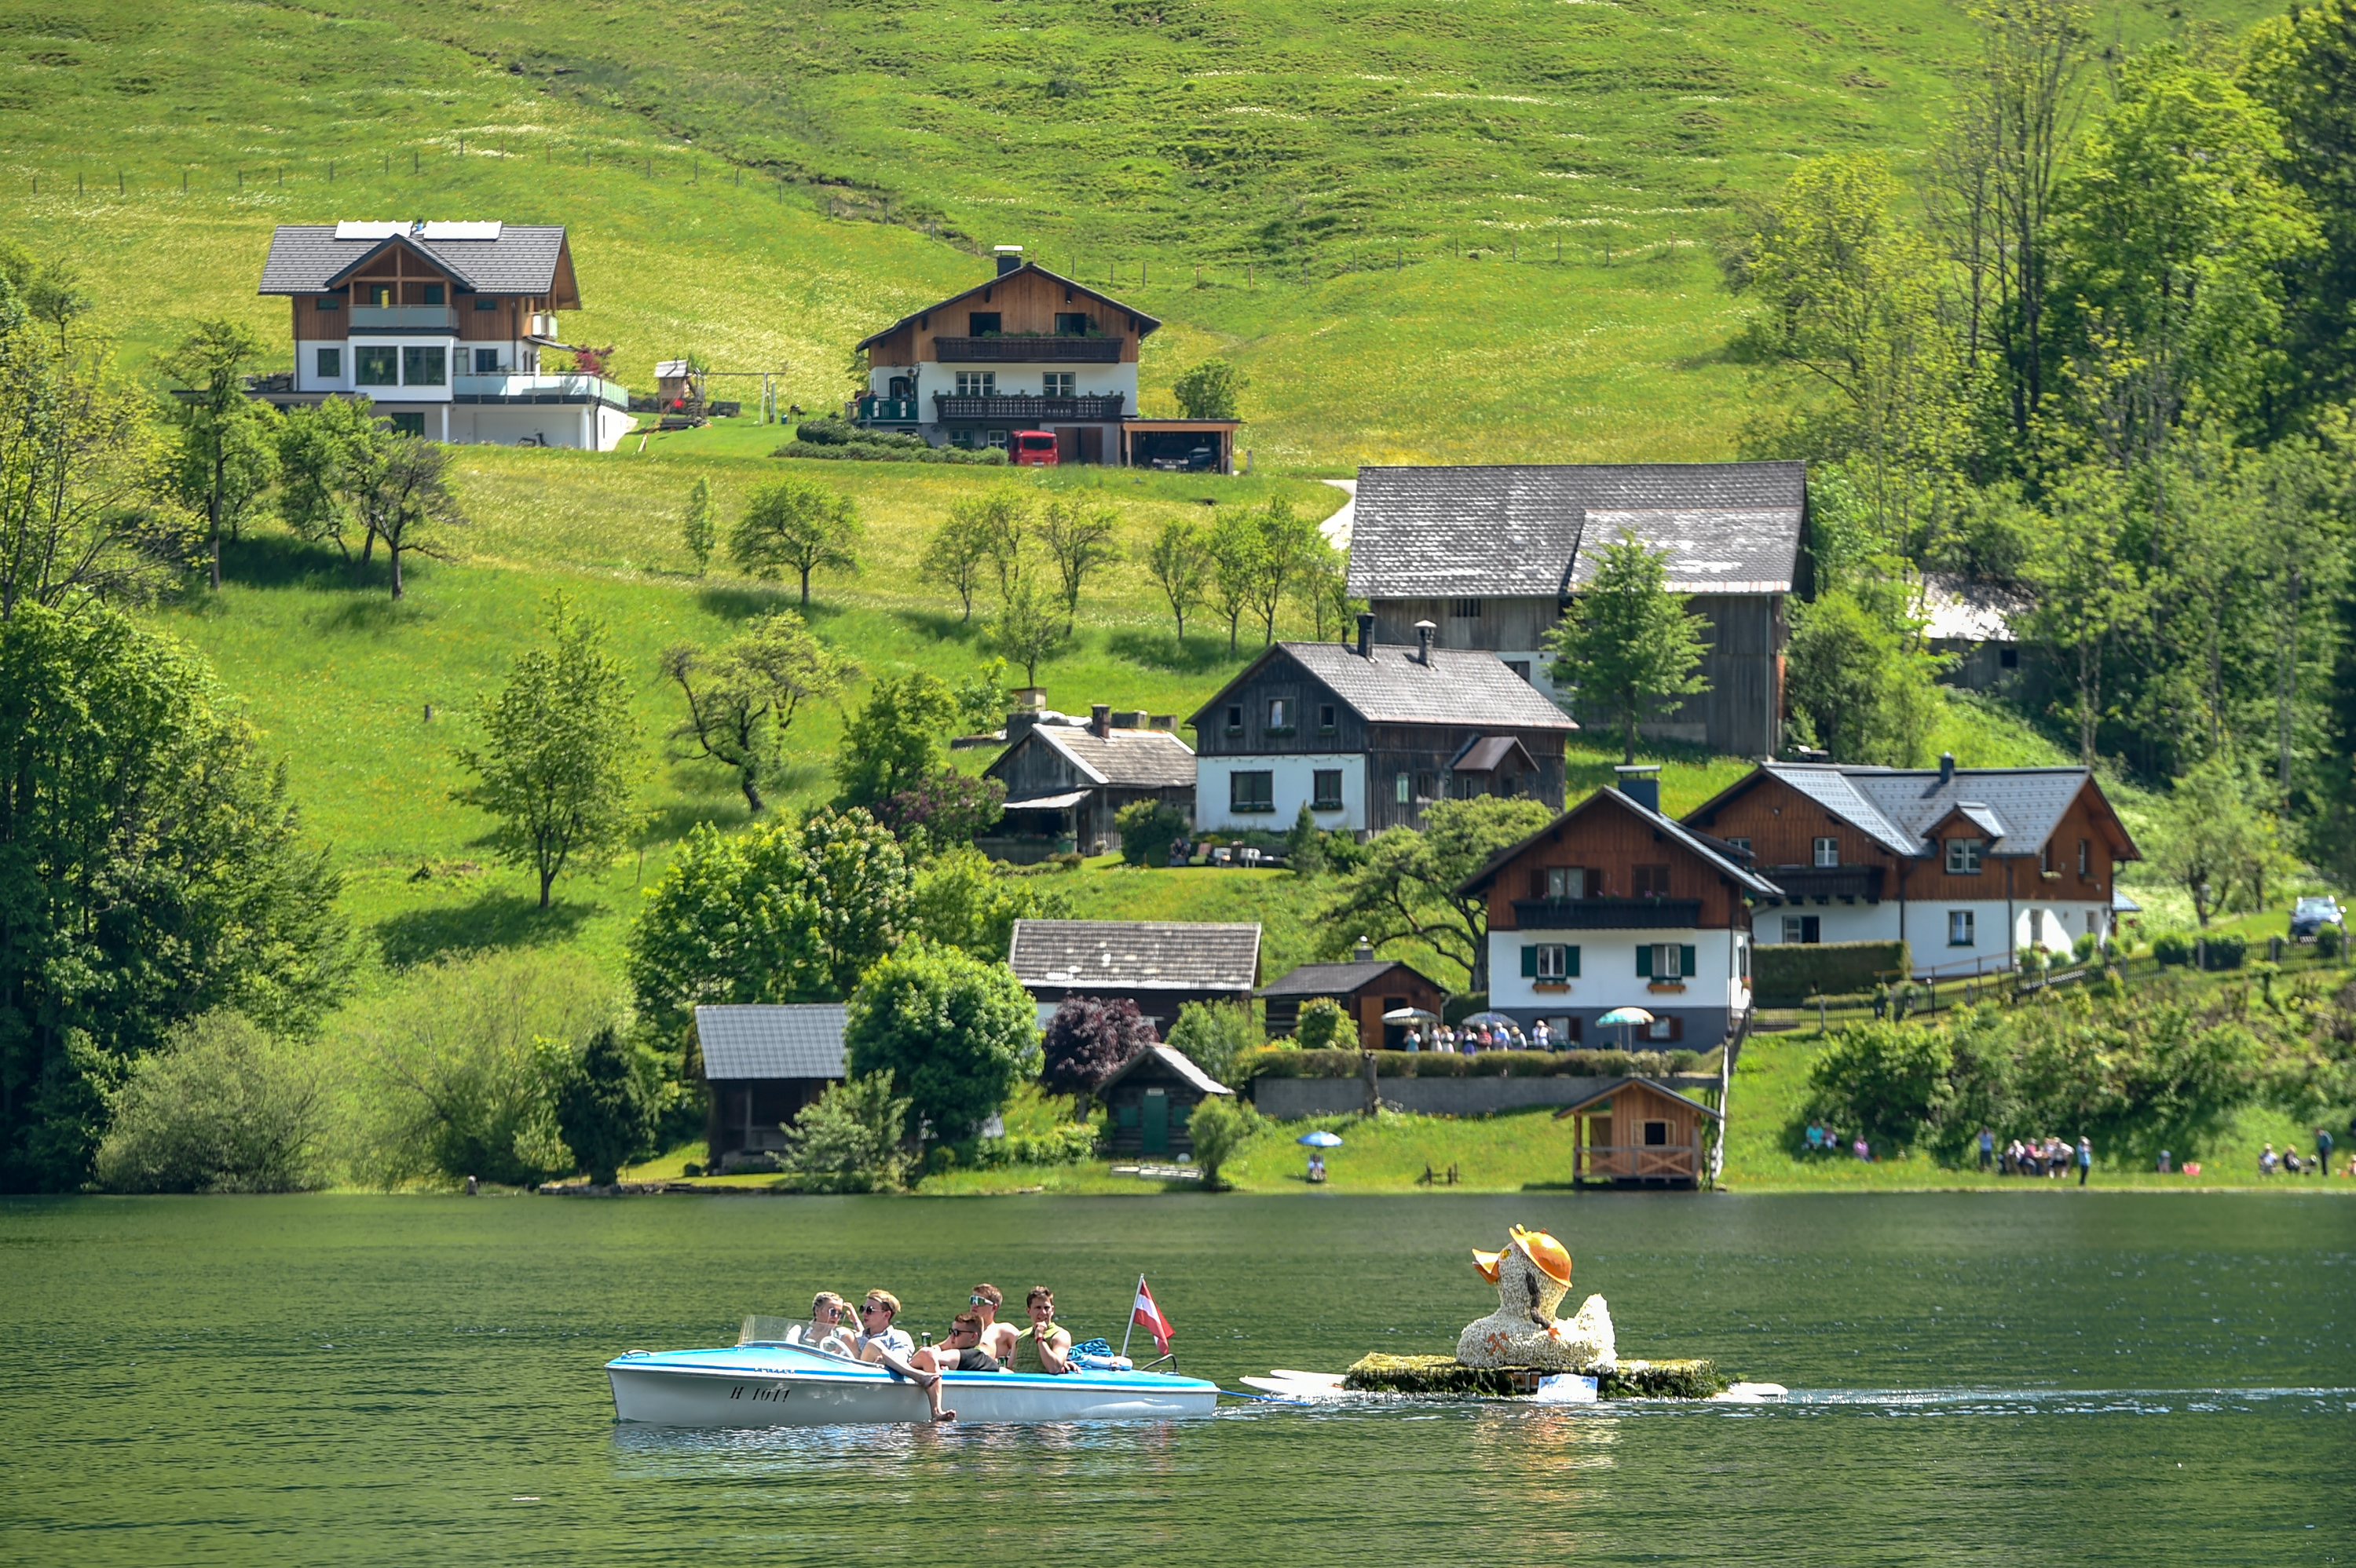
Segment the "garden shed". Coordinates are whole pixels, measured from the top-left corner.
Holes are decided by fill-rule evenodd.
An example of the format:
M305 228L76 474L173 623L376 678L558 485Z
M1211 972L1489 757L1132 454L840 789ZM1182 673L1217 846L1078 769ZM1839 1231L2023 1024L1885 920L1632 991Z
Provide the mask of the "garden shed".
M1440 987L1405 962L1376 958L1369 952L1348 962L1301 964L1256 993L1266 1005L1266 1028L1270 1038L1290 1034L1297 1028L1301 1007L1315 997L1328 997L1339 1003L1353 1018L1360 1044L1367 1049L1404 1050L1406 1025L1383 1023L1385 1013L1414 1007L1438 1015L1446 1000Z
M841 1081L846 1074L845 1004L699 1006L696 1009L696 1026L703 1075L710 1091L707 1110L707 1146L712 1166L724 1167L733 1156L742 1159L776 1153L785 1147L785 1127L831 1083Z
M1720 1113L1650 1079L1632 1076L1555 1113L1555 1118L1574 1120L1573 1182L1630 1187L1697 1187L1706 1164L1703 1138L1704 1120L1721 1121Z
M1177 1049L1157 1043L1148 1047L1106 1080L1097 1093L1113 1118L1112 1151L1116 1157L1151 1158L1192 1157L1193 1147L1189 1125L1194 1109L1208 1097L1232 1094L1233 1091L1213 1080Z

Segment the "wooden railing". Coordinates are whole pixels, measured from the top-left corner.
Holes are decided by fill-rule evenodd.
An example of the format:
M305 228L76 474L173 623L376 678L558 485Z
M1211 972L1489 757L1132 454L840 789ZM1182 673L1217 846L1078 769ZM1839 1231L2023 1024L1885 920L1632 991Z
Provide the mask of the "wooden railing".
M979 396L934 393L938 418L945 420L970 419L1023 421L1034 422L1055 421L1110 421L1123 418L1127 402L1122 395L1057 397L1013 394Z
M1697 1179L1702 1167L1702 1151L1693 1145L1639 1145L1635 1146L1584 1146L1575 1150L1574 1177L1580 1179Z

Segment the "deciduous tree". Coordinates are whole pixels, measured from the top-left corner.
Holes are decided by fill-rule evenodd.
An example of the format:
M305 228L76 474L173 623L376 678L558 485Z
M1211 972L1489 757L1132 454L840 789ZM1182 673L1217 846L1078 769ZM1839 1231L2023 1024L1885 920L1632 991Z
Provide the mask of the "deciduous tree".
M1119 509L1108 502L1093 502L1073 497L1052 497L1044 509L1039 537L1057 570L1065 612L1065 635L1070 635L1076 624L1076 609L1086 579L1099 568L1120 558L1116 540L1119 521Z
M1238 418L1240 394L1250 383L1229 361L1215 356L1198 362L1174 379L1172 390L1185 418L1192 420L1233 420Z
M164 371L179 383L186 395L177 406L181 435L174 478L181 498L206 517L209 588L220 590L221 541L225 532L233 539L246 517L258 508L276 475L275 411L245 396L243 373L261 359L262 345L248 328L225 317L202 320L163 361Z
M1201 526L1187 517L1173 517L1164 519L1143 555L1145 565L1173 613L1178 640L1183 645L1187 615L1203 602L1210 588L1211 564L1209 549Z
M682 542L693 560L698 577L705 575L715 541L714 516L708 478L699 476L689 494L682 519Z
M1042 1084L1048 1093L1077 1096L1084 1115L1087 1100L1107 1078L1151 1044L1159 1042L1151 1022L1141 1015L1133 999L1076 997L1065 997L1049 1019L1042 1038Z
M835 764L838 805L873 808L902 791L916 787L941 768L944 752L941 737L957 715L951 691L936 677L918 671L876 678L861 710L848 721Z
M356 472L355 510L369 537L384 541L389 558L391 599L397 603L405 597L403 557L414 553L436 560L447 560L443 531L466 525L467 518L447 482L448 448L411 434L387 430L375 432Z
M854 668L813 635L798 613L785 610L753 621L743 634L713 654L682 643L666 650L661 658L662 674L680 689L689 712L669 737L691 755L701 756L734 770L751 813L757 815L766 809L759 784L775 773L787 735L803 704L835 697Z
M1708 689L1699 673L1705 617L1687 613L1684 597L1667 591L1664 556L1648 550L1631 530L1623 528L1620 539L1606 546L1591 581L1576 594L1571 609L1548 636L1557 656L1550 673L1557 687L1575 690L1581 712L1619 728L1623 742L1623 760L1633 763L1638 727L1681 699Z
M502 859L535 872L541 909L549 908L553 880L622 848L642 818L632 802L639 767L637 723L630 708L628 682L618 662L606 652L603 624L573 609L561 592L551 599L544 623L550 642L518 657L504 690L478 703L478 719L487 741L482 748L460 747L455 753L477 782L453 792L452 799L479 807L498 820L492 840Z
M973 1136L987 1118L1001 1111L1020 1082L1035 1071L1039 1057L1035 1003L1007 966L920 941L905 944L867 971L850 1000L844 1037L849 1072L856 1077L888 1071L896 1093L906 1096L926 1136L949 1142Z
M855 574L860 569L858 549L864 533L850 499L812 480L791 475L766 485L753 496L730 538L732 555L742 570L769 579L787 571L798 573L802 608L809 604L809 576L820 567Z
M1457 889L1494 854L1543 827L1555 815L1541 800L1483 795L1475 799L1438 801L1425 808L1422 830L1394 827L1370 841L1365 863L1344 881L1342 896L1317 918L1331 942L1339 946L1360 937L1376 945L1406 938L1419 941L1464 971L1472 989L1485 987L1488 921L1486 894L1461 894Z

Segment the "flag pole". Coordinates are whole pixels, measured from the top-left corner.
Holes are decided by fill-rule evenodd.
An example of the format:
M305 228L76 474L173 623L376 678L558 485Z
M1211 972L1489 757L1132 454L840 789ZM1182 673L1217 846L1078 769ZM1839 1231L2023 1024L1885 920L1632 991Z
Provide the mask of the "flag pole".
M1145 1284L1145 1276L1141 1273L1132 1294L1132 1308L1126 1326L1120 1354L1122 1359L1126 1359L1131 1335L1134 1328L1135 1304L1138 1292L1141 1291Z

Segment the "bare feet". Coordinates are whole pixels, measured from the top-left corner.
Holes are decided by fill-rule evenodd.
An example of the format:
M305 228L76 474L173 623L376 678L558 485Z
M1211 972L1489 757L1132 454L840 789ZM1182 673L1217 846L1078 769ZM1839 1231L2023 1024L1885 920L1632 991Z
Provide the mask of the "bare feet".
M958 1413L952 1410L944 1409L934 1416L935 1423L948 1423L956 1421Z

